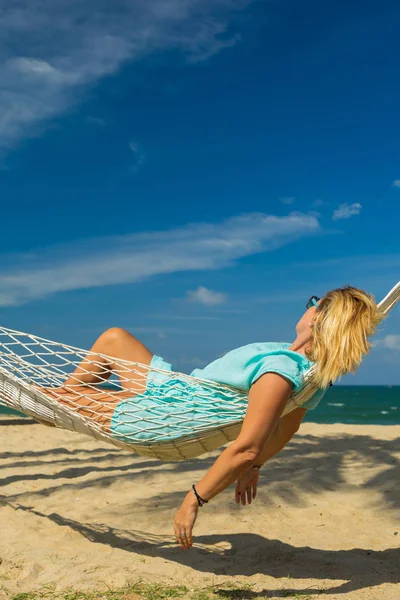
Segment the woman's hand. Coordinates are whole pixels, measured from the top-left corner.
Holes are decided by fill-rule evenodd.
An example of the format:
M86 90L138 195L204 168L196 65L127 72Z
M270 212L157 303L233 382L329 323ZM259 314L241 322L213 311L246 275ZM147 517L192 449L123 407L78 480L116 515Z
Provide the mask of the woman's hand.
M256 496L259 477L259 470L254 469L250 468L241 475L239 477L236 482L235 495L236 502L239 504L240 502L244 505L252 503Z
M192 545L192 531L197 517L199 506L195 496L189 492L182 504L175 517L174 524L174 528L176 540L181 546L182 549L189 549Z

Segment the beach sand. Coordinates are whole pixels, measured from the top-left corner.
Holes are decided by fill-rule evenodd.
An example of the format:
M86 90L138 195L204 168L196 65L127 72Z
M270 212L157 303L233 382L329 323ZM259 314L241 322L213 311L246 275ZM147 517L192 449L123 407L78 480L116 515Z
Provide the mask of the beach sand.
M249 598L289 596L290 590L316 598L328 597L333 600L400 600L400 493L399 484L400 426L365 426L305 424L284 451L263 468L259 493L253 505L244 507L235 504L232 487L201 509L195 529L195 545L190 551L181 551L171 534L173 517L186 492L209 468L218 452L183 463L163 463L152 461L74 433L50 428L2 415L0 419L1 494L0 499L0 597L10 599L13 594L31 591L49 583L56 583L57 589L106 590L108 586L121 586L137 580L201 587L224 583L254 584Z

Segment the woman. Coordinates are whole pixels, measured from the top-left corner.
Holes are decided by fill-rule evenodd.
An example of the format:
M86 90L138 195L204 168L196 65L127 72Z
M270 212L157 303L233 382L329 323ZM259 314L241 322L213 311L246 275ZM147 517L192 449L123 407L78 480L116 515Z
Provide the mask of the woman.
M211 380L248 390L248 403L247 412L238 438L224 450L203 478L189 490L175 517L174 528L176 540L184 550L192 547L192 532L199 508L236 481L235 497L238 503L250 503L256 496L259 468L270 458L282 450L298 429L307 410L316 406L330 382L349 372L354 372L371 346L367 340L383 317L372 296L357 288L347 286L328 292L321 300L314 295L306 304L307 309L296 326L296 339L291 343L257 343L236 349L202 369L191 373L198 378ZM171 370L171 366L153 354L141 343L127 332L113 327L102 334L91 349L91 353L97 353L96 362L90 354L69 378L62 389L46 391L85 416L97 421L101 427L112 431L118 424L117 407L130 402L149 385L148 369L132 368L130 362L141 363L150 367ZM315 362L316 368L315 379L321 391L299 408L282 417L282 413L290 395L301 387L304 374ZM104 392L90 386L104 382L113 373L118 374L122 392ZM150 385L157 385L157 381L152 381Z

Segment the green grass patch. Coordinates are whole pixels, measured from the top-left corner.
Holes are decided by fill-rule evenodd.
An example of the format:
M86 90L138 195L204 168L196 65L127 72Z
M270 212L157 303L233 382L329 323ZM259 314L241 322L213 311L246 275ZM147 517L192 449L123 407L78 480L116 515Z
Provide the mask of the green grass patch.
M15 594L10 596L10 600L178 600L182 599L187 600L261 600L275 598L284 598L296 600L311 600L316 597L306 593L300 593L293 590L269 591L254 591L252 584L240 583L231 584L227 582L202 588L189 588L185 586L170 586L159 584L150 584L140 581L127 587L116 589L109 589L105 591L81 591L71 590L57 591L55 586L49 585L35 591Z

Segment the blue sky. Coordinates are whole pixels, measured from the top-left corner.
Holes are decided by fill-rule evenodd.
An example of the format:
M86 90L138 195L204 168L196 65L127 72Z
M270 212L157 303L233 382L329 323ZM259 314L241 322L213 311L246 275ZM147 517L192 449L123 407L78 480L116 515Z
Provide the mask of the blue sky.
M312 0L148 0L45 3L37 0L6 2L0 18L0 181L2 232L0 239L0 316L2 325L86 348L108 326L123 326L180 370L192 371L232 348L255 341L292 341L296 323L309 296L348 283L367 289L379 299L400 279L400 247L398 229L400 214L400 84L398 76L400 5L394 1L336 2L331 6ZM400 384L400 312L397 307L382 326L373 351L356 374L341 380L349 384Z

